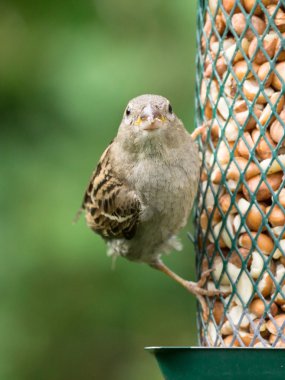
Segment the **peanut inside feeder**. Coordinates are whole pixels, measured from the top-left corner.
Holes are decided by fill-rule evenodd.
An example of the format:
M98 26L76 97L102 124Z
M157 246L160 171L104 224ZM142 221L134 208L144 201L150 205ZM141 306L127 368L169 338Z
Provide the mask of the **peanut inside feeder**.
M197 234L197 263L198 275L208 268L214 269L206 287L210 289L216 287L224 292L224 297L207 299L210 312L208 318L204 320L200 309L198 316L201 345L229 347L238 346L263 347L285 347L285 182L284 178L285 162L285 101L284 96L285 82L285 7L277 0L208 0L200 2L198 13L198 40L196 100L197 127L206 126L200 142L202 164L199 197L196 212Z

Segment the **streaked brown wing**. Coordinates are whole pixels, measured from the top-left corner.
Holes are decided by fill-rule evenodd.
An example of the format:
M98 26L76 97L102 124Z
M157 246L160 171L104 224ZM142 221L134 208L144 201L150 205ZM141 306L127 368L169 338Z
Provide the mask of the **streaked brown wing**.
M131 239L135 234L141 210L141 204L134 191L130 190L127 185L117 179L112 169L109 157L110 145L103 154L98 165L96 170L93 174L85 194L82 207L86 212L86 218L88 226L93 230L105 238L122 238Z

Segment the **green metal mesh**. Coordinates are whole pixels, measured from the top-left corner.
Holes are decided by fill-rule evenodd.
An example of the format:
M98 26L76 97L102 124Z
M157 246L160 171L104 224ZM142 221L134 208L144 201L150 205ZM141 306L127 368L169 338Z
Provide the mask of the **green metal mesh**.
M221 297L207 298L209 314L206 319L199 309L198 318L201 346L220 346L285 347L285 182L284 178L285 160L285 109L284 105L285 55L285 1L267 0L200 0L198 8L196 99L196 127L205 126L205 131L199 141L202 164L199 194L196 210L196 220L197 272L199 277L205 269L213 268L211 276L206 285L209 289L215 287L225 292Z

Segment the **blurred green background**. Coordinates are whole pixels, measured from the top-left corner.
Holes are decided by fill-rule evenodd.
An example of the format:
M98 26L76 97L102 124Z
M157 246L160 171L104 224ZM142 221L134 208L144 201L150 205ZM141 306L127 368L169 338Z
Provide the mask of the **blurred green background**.
M159 380L161 376L154 360L143 348L148 345L187 345L196 343L195 302L193 297L165 276L145 266L118 259L115 272L111 270L111 261L106 256L103 241L85 227L84 217L74 226L72 220L80 204L88 179L104 148L115 135L126 103L130 98L143 93L159 93L169 98L176 112L191 131L194 123L195 27L196 2L192 0L88 0L84 1L66 0L1 0L0 5L0 30L1 204L0 235L1 264L0 313L0 380L81 380L102 379L123 380L146 379ZM166 258L166 262L179 273L188 278L194 278L194 249L183 230L184 251Z

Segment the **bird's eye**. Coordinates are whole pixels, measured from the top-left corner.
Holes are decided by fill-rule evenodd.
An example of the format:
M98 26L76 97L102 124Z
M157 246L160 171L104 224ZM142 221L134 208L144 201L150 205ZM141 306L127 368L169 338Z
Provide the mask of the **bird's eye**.
M168 110L171 115L173 111L172 108L171 104L169 104L168 109Z
M131 112L129 108L129 106L126 110L125 114L127 115L125 116L129 116Z

